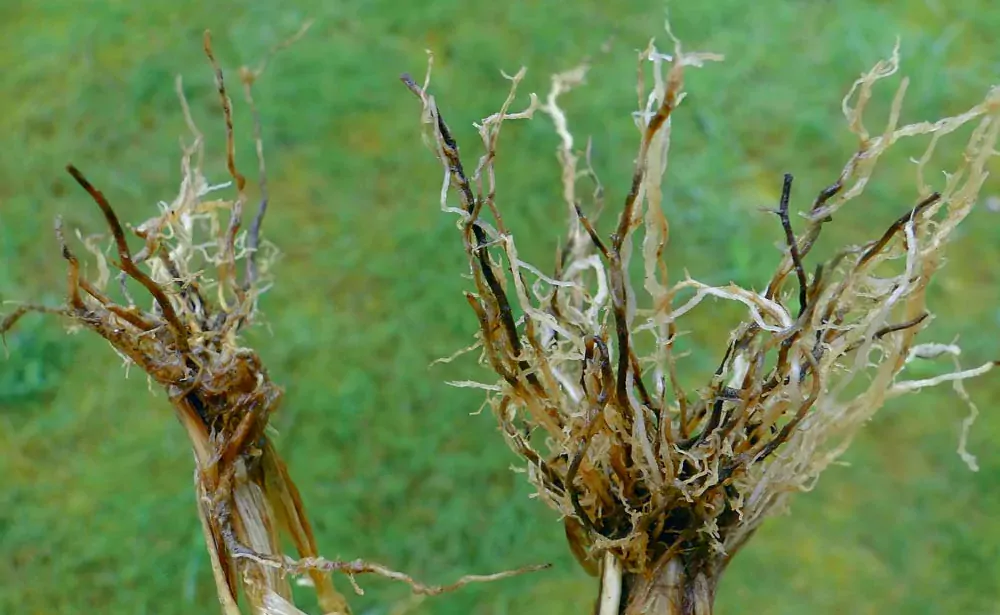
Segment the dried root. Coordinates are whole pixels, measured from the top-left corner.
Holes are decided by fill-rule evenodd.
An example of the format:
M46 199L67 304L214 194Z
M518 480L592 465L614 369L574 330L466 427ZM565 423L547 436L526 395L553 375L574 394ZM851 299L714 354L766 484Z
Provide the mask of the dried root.
M231 102L222 71L213 54L210 34L205 32L204 50L212 66L225 121L227 166L232 182L212 186L202 174L203 136L191 116L180 79L176 88L193 141L184 147L181 165L183 177L178 195L171 203L160 203L160 214L133 228L125 229L107 198L73 165L67 170L102 210L113 240L119 299L106 288L112 276L104 253L91 238L84 243L96 261L98 278L92 281L82 275L80 263L57 220L56 235L68 269L66 305L55 307L23 305L1 320L0 335L5 334L26 312L62 314L74 326L92 330L108 341L117 353L146 372L150 379L165 390L179 420L186 430L194 452L197 505L223 614L238 615L240 587L255 613L302 614L293 604L289 575L309 575L324 614L350 614L346 598L332 585L331 572L353 576L368 573L407 583L419 594L438 594L475 582L492 581L541 568L533 567L492 575L464 577L450 586L430 587L379 564L322 560L299 492L269 438L268 421L279 405L284 391L271 380L257 352L241 345L240 333L258 319L257 300L269 287L276 248L261 239L262 224L269 202L260 124L251 88L267 64L240 72L245 98L253 116L261 200L248 231L241 226L247 180L237 166ZM282 540L291 539L301 560L282 555ZM215 196L229 186L235 187L235 199ZM135 252L129 244L128 231L138 239L141 247ZM285 47L303 34L304 29L274 50ZM132 298L136 287L149 297Z
M808 489L826 466L845 450L853 435L890 397L986 373L995 363L923 380L905 380L906 363L920 354L916 336L932 322L924 294L953 232L974 206L1000 133L1000 89L992 89L982 102L955 118L898 126L906 80L896 94L885 129L873 136L861 121L875 84L898 71L898 50L857 80L843 101L844 116L859 145L835 182L816 196L797 234L789 214L793 177L786 175L777 212L787 247L763 293L733 285L713 286L688 278L670 284L663 252L670 229L660 201L673 117L684 98L683 72L719 57L685 52L676 41L673 54L664 54L651 44L640 56L641 65L652 65L653 87L647 94L640 78L640 108L633 116L641 137L632 182L611 237L602 238L590 220L603 206L604 193L591 168L578 168L590 151L578 152L557 98L582 81L586 66L557 76L544 106L532 96L525 111L509 113L523 71L513 77L510 93L499 111L478 125L485 152L470 176L435 98L405 74L402 81L420 99L433 146L443 166L442 210L454 213L476 287L466 297L478 320L482 359L500 378L481 385L510 447L526 461L528 476L543 500L562 514L572 549L587 571L607 577L600 612L640 613L654 603L655 582L628 582L627 578L662 580L681 573L710 600L718 574L766 516L776 510L792 492ZM567 235L551 276L519 260L516 241L500 219L493 166L499 132L504 120L529 118L538 110L552 117L558 137L564 199L570 213ZM846 248L827 262L807 263L813 247L831 216L863 193L880 159L898 140L930 134L927 150L917 163L917 194L898 204L903 213L866 245ZM733 331L718 368L695 393L681 389L674 349L679 320L709 297L738 302L746 308L747 319ZM938 140L970 122L977 123L961 162L935 191L924 178ZM635 251L643 262L641 290L627 273ZM591 199L577 196L582 179L597 186ZM652 353L639 354L637 340L644 336L652 341ZM448 206L449 186L461 207ZM847 387L863 381L861 393Z

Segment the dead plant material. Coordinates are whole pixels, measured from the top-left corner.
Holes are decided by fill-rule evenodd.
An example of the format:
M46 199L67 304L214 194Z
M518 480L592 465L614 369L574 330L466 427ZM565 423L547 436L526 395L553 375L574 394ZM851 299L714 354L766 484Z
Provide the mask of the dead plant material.
M347 574L355 590L354 575L373 574L409 584L418 594L439 594L471 583L497 580L542 568L537 566L490 575L467 576L448 586L428 586L379 564L359 561L344 563L321 559L299 491L269 437L268 421L280 404L284 390L272 381L257 352L241 344L240 333L257 320L257 298L269 288L276 249L260 237L269 201L260 123L251 88L267 64L240 72L245 98L253 116L261 200L249 231L241 230L246 181L236 161L233 113L222 70L213 53L210 33L204 33L204 49L214 71L226 129L226 166L233 182L212 186L202 174L203 136L191 116L179 77L176 88L193 141L183 148L181 187L172 203L160 203L160 214L129 230L139 241L139 250L132 250L127 232L108 198L72 164L67 171L102 210L113 240L122 301L107 292L110 270L104 252L88 241L100 275L92 281L83 276L80 263L57 220L55 233L68 268L66 305L55 307L23 305L3 319L0 334L5 334L27 312L56 313L106 339L127 362L141 367L150 379L165 390L179 420L186 430L194 452L197 507L222 610L227 615L238 615L240 588L255 614L302 614L293 603L289 576L309 575L324 614L350 614L346 598L334 588L330 573ZM137 284L152 300L148 308L133 299L129 286ZM300 559L287 558L281 551L283 539L292 541ZM215 196L234 185L235 199Z
M709 613L720 572L767 515L779 510L792 492L808 490L822 471L845 450L854 435L889 398L945 382L955 382L990 371L995 363L921 380L906 380L907 363L924 355L916 337L932 322L924 293L956 228L973 209L1000 133L1000 88L964 113L933 122L899 125L906 80L899 87L883 131L870 135L862 120L876 84L898 72L898 49L857 80L843 100L843 115L859 146L834 182L816 197L797 234L789 213L793 178L786 174L778 212L786 246L763 293L734 285L714 286L686 277L671 284L663 254L670 228L660 199L673 121L684 98L684 71L721 58L711 54L685 52L675 38L673 54L662 53L652 43L640 55L640 107L633 117L640 136L632 181L611 236L603 239L589 219L603 208L604 190L589 165L589 154L577 151L558 97L583 81L586 65L554 77L545 105L532 96L523 111L510 112L524 70L511 77L511 90L499 111L477 125L485 151L470 174L435 97L405 74L402 81L420 99L431 144L443 166L442 210L455 214L475 288L466 297L480 324L476 348L500 381L462 384L483 388L509 446L526 461L527 475L543 500L563 515L572 549L587 570L603 577L598 613ZM500 130L506 120L531 118L537 111L553 118L569 227L551 277L519 258L515 237L503 227L494 167ZM827 263L807 263L811 250L831 216L862 195L883 155L900 139L929 134L931 141L916 166L916 196L901 196L902 215L867 245L846 249ZM734 330L717 371L694 394L682 390L677 377L677 322L710 297L743 304L747 319ZM967 123L976 123L960 163L932 191L924 175L939 140ZM636 254L643 262L641 285L628 278L629 263ZM651 337L653 352L638 356L636 339ZM589 198L578 190L580 181L592 181L597 191ZM652 66L652 91L645 92L644 66ZM449 206L449 186L460 206Z

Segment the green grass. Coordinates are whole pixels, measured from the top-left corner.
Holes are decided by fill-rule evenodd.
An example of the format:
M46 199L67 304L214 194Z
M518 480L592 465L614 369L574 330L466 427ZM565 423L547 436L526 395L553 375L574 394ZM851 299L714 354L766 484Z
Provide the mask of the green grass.
M433 582L545 560L556 565L548 572L425 600L416 613L580 613L589 608L593 586L569 557L556 516L530 496L489 416L468 416L480 403L475 392L447 388L442 381L478 373L469 363L428 369L429 362L467 344L476 324L460 295L465 267L451 220L438 211L439 166L420 140L416 103L395 79L402 70L422 74L426 47L436 52L435 92L470 157L475 149L471 122L496 110L507 90L498 70L530 67L524 90L546 91L549 75L589 55L596 61L588 86L565 99L579 140L592 134L599 171L616 202L625 193L634 149L634 50L662 32L660 2L530 2L201 2L7 0L0 9L0 256L0 299L59 299L64 273L50 229L56 214L88 233L102 230L99 212L61 171L72 160L106 192L126 220L143 220L177 189L182 121L173 92L173 75L183 73L197 120L210 137L212 179L223 180L223 133L208 67L200 53L201 31L212 28L217 52L235 85L235 67L255 61L309 17L318 20L307 38L277 58L258 88L274 198L266 234L283 249L278 284L262 303L270 324L251 335L275 378L288 387L277 439L303 492L326 556L378 560ZM674 6L672 25L689 47L725 53L728 61L690 74L689 97L676 121L666 202L673 225L670 261L712 281L763 285L781 239L776 219L757 210L776 202L783 171L796 173L796 206L835 177L853 146L839 119L839 100L852 80L902 39L903 72L913 78L904 120L930 119L964 110L1000 79L1000 61L994 41L1000 18L991 2L737 2ZM191 454L162 394L151 396L141 373L124 378L119 359L92 335L65 337L57 322L33 317L8 339L12 355L0 367L0 613L216 613L211 576L194 513ZM891 403L812 493L794 499L791 516L770 520L725 575L719 613L829 614L852 613L997 613L1000 606L1000 458L991 442L1000 420L991 407L1000 390L995 378L968 386L985 412L970 441L983 469L971 474L955 453L963 405L946 389ZM982 208L972 216L934 294L936 342L962 335L969 365L998 355L1000 218ZM504 130L498 196L529 260L548 262L563 214L550 124L543 118ZM879 233L912 199L910 169L903 159L878 174L866 197L837 219L838 238L852 241ZM704 369L719 355L722 332L706 306L692 333L693 368ZM406 589L366 577L357 612L382 615L407 598ZM242 167L253 169L248 112L236 102ZM881 90L878 109L884 109L892 91ZM597 51L613 36L610 53Z

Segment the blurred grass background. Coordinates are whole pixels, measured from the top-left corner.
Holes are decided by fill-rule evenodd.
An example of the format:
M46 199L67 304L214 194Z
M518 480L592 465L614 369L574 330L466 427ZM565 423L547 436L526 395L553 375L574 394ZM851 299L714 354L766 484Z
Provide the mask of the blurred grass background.
M142 221L178 188L179 136L187 137L172 85L180 72L201 128L209 135L210 179L225 180L222 125L200 38L204 27L213 29L216 50L235 87L237 66L254 63L308 18L317 20L308 36L276 59L255 91L263 118L273 200L265 234L283 250L278 283L262 302L269 324L250 335L276 380L287 385L286 403L273 421L327 556L378 560L433 582L540 561L553 561L555 570L426 600L409 613L587 613L594 589L569 556L556 517L530 496L489 416L469 417L481 400L474 391L449 389L442 381L480 374L471 360L429 369L429 362L468 344L476 323L460 295L465 267L451 219L438 211L439 166L421 143L417 104L396 80L401 71L423 72L426 48L436 52L434 91L471 160L476 142L470 123L496 110L508 88L499 71L530 67L523 91L547 92L550 74L593 56L589 85L564 99L579 143L592 135L597 165L614 204L625 194L636 140L628 113L634 109L635 50L663 34L661 2L442 0L428 3L291 1L263 2L5 0L0 7L0 300L60 300L64 273L50 229L56 214L88 233L104 231L98 211L61 171L71 160L105 191L125 220ZM988 85L1000 81L999 14L988 0L876 2L722 1L674 5L670 19L688 47L724 53L728 61L688 74L689 97L677 118L665 204L672 221L671 262L711 281L763 285L778 254L778 220L758 210L776 203L783 171L795 173L797 208L835 177L854 146L840 119L838 103L852 80L902 40L903 73L912 77L904 121L952 115L979 101ZM162 394L152 396L136 370L125 380L120 360L95 336L66 336L57 322L32 316L8 339L10 358L0 364L0 613L217 613L210 572L193 509L190 452ZM829 470L813 493L795 498L791 515L768 522L727 572L721 588L719 613L1000 613L1000 457L991 437L1000 427L994 404L1000 385L985 378L968 386L984 411L969 443L982 468L971 474L955 453L964 406L948 388L896 401L863 433L841 467ZM932 296L939 319L926 341L963 341L967 366L998 356L1000 216L981 207L968 221ZM548 264L563 218L552 125L541 118L505 129L499 169L500 202L528 260ZM912 169L901 149L860 199L830 227L842 242L874 237L912 201ZM718 306L705 306L693 319L687 376L701 379L723 349ZM358 614L389 614L408 604L406 589L366 577ZM254 170L248 113L234 87L242 169ZM878 131L891 86L881 89L868 126Z

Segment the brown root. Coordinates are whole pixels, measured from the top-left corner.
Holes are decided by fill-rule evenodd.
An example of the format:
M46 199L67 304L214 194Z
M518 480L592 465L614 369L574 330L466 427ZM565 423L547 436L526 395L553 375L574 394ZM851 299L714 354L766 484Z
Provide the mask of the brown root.
M458 589L469 583L499 580L542 567L532 567L490 575L469 575L448 586L428 586L381 565L361 561L337 562L322 559L299 491L268 435L268 422L280 405L284 390L272 381L257 352L242 345L240 333L255 320L259 295L267 290L273 249L260 237L268 203L267 177L260 123L251 88L268 62L253 70L244 67L240 72L245 98L252 114L262 201L248 231L241 228L246 179L236 166L233 111L221 68L214 55L208 31L203 44L214 73L225 125L227 169L234 182L235 199L218 198L219 186L211 186L202 173L203 136L194 123L179 78L176 89L194 142L184 147L181 165L183 176L178 196L158 216L130 229L143 245L137 253L130 249L126 230L105 195L71 164L67 170L102 210L116 250L123 305L103 288L111 275L102 251L89 240L84 244L97 261L98 279L88 280L58 221L55 232L67 267L67 298L64 306L21 305L0 322L0 337L29 312L56 313L104 338L119 354L145 371L153 382L166 391L176 415L187 434L194 454L196 502L222 610L227 615L238 615L241 592L255 613L302 615L292 600L290 574L308 574L325 615L350 615L347 599L333 585L332 572L349 575L374 574L409 584L415 592L430 595ZM138 282L153 299L145 310L130 297L125 278ZM282 553L283 540L290 539L300 559L291 559ZM303 34L304 30L272 50L272 54ZM245 265L245 279L238 280L238 265Z
M790 215L792 176L785 176L778 213L786 246L763 293L735 285L713 286L686 277L670 284L663 255L670 229L660 199L673 119L682 111L684 71L720 57L684 52L675 38L672 55L650 46L640 55L641 65L653 64L653 89L648 92L641 68L636 123L640 136L633 178L611 237L600 237L577 193L577 182L594 174L578 172L578 161L591 155L577 151L558 97L581 83L585 67L557 75L542 111L553 119L569 226L551 277L519 259L515 237L501 225L494 189L497 134L506 119L529 119L538 101L532 96L524 112L508 113L523 71L516 75L501 110L478 124L485 150L474 178L467 177L458 146L433 95L406 75L402 81L419 98L432 145L461 207L449 207L447 190L441 193L441 209L456 214L476 293L467 295L480 324L476 345L499 380L480 384L510 446L524 461L541 498L566 519L566 532L578 561L593 574L598 561L620 568L617 594L622 613L707 613L719 573L766 516L779 509L790 493L808 488L869 418L892 396L985 373L993 364L917 381L900 381L919 335L931 321L924 292L954 231L974 205L1000 134L1000 89L992 89L982 102L956 117L900 126L905 79L896 94L883 132L872 136L862 120L876 84L898 70L898 50L859 79L842 102L846 123L860 143L834 182L815 197L797 234ZM862 194L882 156L899 140L929 134L927 153L918 162L917 203L862 248L847 248L826 262L806 264L812 248L832 215ZM732 331L723 361L693 397L680 387L673 345L680 321L709 297L743 304L747 319ZM926 186L923 175L938 139L971 122L978 122L959 165L937 191ZM649 606L676 587L699 597L680 610ZM643 260L642 289L627 275L633 253ZM546 440L519 438L523 426L546 434ZM652 353L640 356L636 339L651 339ZM473 192L477 177L489 178L489 191ZM604 192L597 179L594 210L604 204ZM619 614L618 607L599 607L601 615ZM863 380L870 383L855 393L848 385ZM794 275L796 289L787 291L785 282ZM960 452L966 459L965 426Z

